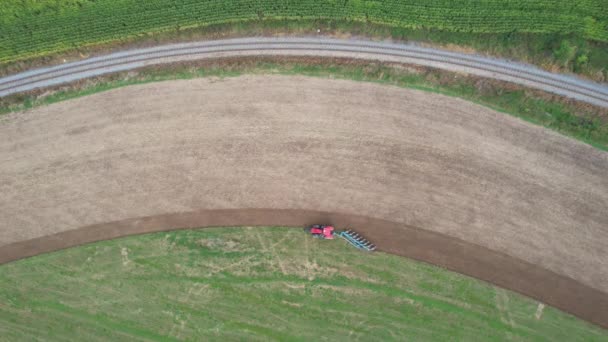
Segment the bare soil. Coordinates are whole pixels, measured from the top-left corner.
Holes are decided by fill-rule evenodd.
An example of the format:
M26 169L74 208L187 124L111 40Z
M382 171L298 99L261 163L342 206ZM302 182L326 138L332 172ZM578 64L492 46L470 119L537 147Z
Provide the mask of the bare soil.
M339 227L356 227L357 232L368 237L379 246L382 251L423 261L474 277L518 292L573 314L581 318L608 329L608 297L606 293L585 285L571 278L559 275L543 268L459 239L398 223L356 215L305 210L265 209L217 209L151 216L99 224L11 244L0 249L0 263L87 243L121 237L127 235L150 233L170 229L225 226L304 226L321 222L333 224Z
M459 87L465 84L476 88L477 93L485 95L501 95L506 91L524 91L526 98L560 104L573 114L586 119L596 119L603 124L608 122L608 108L603 107L533 88L495 79L437 69L413 64L383 63L358 59L305 56L307 57L289 56L258 56L256 57L227 57L219 59L207 59L159 65L94 77L65 84L47 87L26 92L0 97L0 113L4 107L18 106L27 101L35 102L58 92L72 92L81 91L93 86L115 81L134 80L143 81L152 74L161 74L191 72L196 69L219 70L245 74L258 72L260 63L275 63L288 70L299 66L324 66L330 68L338 66L344 68L361 68L364 73L371 74L380 66L389 67L395 76L412 74L421 75L433 86Z
M354 227L367 235L385 251L419 258L516 290L608 327L608 252L604 249L608 240L608 154L544 129L466 101L413 90L348 81L279 76L246 76L223 80L203 79L165 82L118 89L0 118L0 247L2 262L102 238L148 231L204 225L205 218L190 221L182 217L202 210L259 208L333 212L348 217L367 217L393 224L390 230L375 221L361 222ZM437 239L415 240L415 234L430 234L452 243L439 243ZM233 220L226 219L221 225L245 224L235 211ZM150 228L142 217L163 218ZM109 236L107 222L129 222L115 227ZM262 224L272 223L272 212L266 212Z

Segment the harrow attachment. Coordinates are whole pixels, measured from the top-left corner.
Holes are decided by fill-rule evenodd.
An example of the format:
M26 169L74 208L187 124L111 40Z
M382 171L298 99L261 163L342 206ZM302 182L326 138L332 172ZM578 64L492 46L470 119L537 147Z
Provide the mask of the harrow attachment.
M374 251L376 248L376 246L360 235L352 230L348 229L337 234L341 237L357 248L367 251Z

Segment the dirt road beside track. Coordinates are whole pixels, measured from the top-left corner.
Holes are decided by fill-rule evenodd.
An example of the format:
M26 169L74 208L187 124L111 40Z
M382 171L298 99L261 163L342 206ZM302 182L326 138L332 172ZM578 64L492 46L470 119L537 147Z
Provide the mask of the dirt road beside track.
M608 215L608 154L549 131L465 101L429 93L357 82L281 76L248 76L229 79L174 81L122 88L21 113L10 114L0 118L0 246L4 260L9 249L28 240L85 227L92 235L100 224L136 218L213 209L265 208L321 211L364 216L391 222L405 229L420 229L454 238L488 250L563 277L574 279L596 295L608 292ZM437 254L450 268L450 258L462 268L481 266L472 248L443 249L439 244ZM397 252L396 240L407 248L406 240L374 236L373 227L361 228L385 250ZM523 273L511 272L511 289L541 279L516 279ZM555 283L547 283L546 302L556 301ZM179 222L167 222L167 228L179 228ZM598 317L608 317L605 303ZM505 276L494 264L496 275ZM558 290L569 292L566 284ZM588 297L581 302L593 303Z

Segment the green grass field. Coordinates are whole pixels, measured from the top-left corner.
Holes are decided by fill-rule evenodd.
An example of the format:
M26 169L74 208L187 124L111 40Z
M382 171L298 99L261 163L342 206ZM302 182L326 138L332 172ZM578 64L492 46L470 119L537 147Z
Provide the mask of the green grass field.
M507 55L515 55L541 63L543 58L558 66L601 77L608 62L608 10L608 0L424 0L392 0L378 1L356 0L157 0L4 0L0 8L0 64L59 53L87 46L136 39L145 35L171 32L175 33L190 29L218 25L258 22L267 23L260 26L276 28L280 31L291 25L285 22L300 22L300 28L306 30L328 25L346 31L354 30L366 34L388 35L403 39L414 39L470 46ZM354 27L352 23L363 23L362 27ZM252 33L253 27L248 27L245 31ZM374 25L380 25L386 29L377 29Z
M418 262L386 254L360 252L342 240L324 241L313 239L298 229L272 228L220 228L150 234L92 244L43 255L0 266L0 339L9 341L30 340L187 340L356 340L457 340L598 341L608 339L608 332L546 306L537 320L538 302L473 279Z

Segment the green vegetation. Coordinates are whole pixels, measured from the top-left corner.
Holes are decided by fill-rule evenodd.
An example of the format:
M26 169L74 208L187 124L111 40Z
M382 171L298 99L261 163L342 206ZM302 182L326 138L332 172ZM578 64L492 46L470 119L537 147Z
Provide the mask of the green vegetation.
M424 40L438 43L464 45L544 64L558 62L567 69L586 73L597 78L605 78L608 61L608 0L541 0L537 1L521 0L392 0L378 1L356 0L157 0L4 0L0 9L0 64L44 56L100 44L137 40L150 34L167 33L176 37L182 32L218 25L228 26L255 23L247 28L246 33L251 34L254 28L274 28L280 31L296 28L303 31L314 32L319 28L349 32L353 29L363 34L389 36L394 38Z
M87 245L27 259L0 266L0 334L7 340L132 340L217 339L242 340L351 340L474 340L599 341L608 338L608 332L546 306L540 318L536 318L538 303L514 293L493 287L477 280L411 260L381 253L362 253L341 241L324 241L310 238L298 229L272 228L231 228L180 231L137 236Z
M348 79L386 84L435 92L466 99L518 117L532 123L546 127L589 144L597 148L608 151L608 118L605 113L598 113L543 99L530 92L517 88L506 88L489 81L477 80L450 73L428 70L395 68L379 65L368 65L325 63L321 64L307 63L242 62L233 64L227 63L212 64L204 67L196 66L176 66L165 68L143 70L138 76L121 74L114 76L110 79L101 79L94 85L57 92L51 95L38 98L30 96L17 95L8 99L0 100L0 114L18 111L128 85L174 79L186 79L196 77L230 77L245 74L294 74L321 77Z

